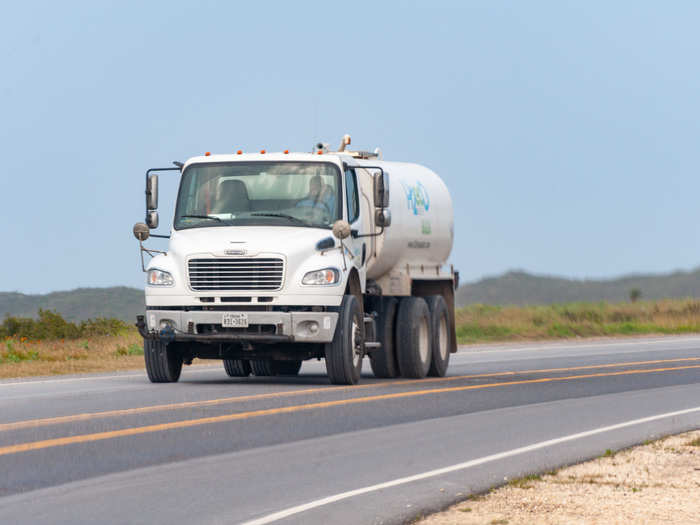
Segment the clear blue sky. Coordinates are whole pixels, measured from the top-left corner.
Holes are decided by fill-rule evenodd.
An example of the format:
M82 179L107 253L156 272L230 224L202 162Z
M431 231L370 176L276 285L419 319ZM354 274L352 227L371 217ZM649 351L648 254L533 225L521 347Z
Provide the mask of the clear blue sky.
M425 2L398 4L346 2L190 2L13 3L3 6L3 29L0 33L0 212L2 239L0 291L44 292L84 286L143 285L136 244L131 233L133 223L143 219L143 171L208 151L308 149L320 138L335 146L346 131L358 147L382 147L387 159L419 162L437 170L452 191L456 216L456 239L452 260L466 281L516 268L534 272L577 277L613 276L630 272L661 272L700 265L700 67L700 2ZM161 204L175 191L175 179L161 178ZM161 224L170 224L172 211L162 206Z

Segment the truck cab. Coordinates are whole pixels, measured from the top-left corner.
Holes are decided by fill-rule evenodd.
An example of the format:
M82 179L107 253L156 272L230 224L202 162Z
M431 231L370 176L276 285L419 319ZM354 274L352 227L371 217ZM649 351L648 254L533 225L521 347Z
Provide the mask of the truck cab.
M450 352L455 351L454 308L455 271L443 267L452 243L451 200L442 214L450 214L448 220L433 224L422 219L422 232L406 236L391 224L394 206L409 212L423 196L389 186L412 170L379 160L379 154L345 151L350 139L347 135L336 153L321 143L310 153L258 153L208 154L192 158L174 168L152 169L146 175L146 223L137 223L133 229L143 252L153 256L146 266L145 314L136 320L143 339L147 372L151 382L177 382L183 364L191 364L194 358L223 360L225 370L231 377L297 375L304 359L325 359L330 381L336 384L354 384L359 381L364 357L368 356L374 373L379 377L445 375ZM167 252L156 252L142 246L158 225L158 174L165 171L179 172L180 182ZM417 173L422 189L441 180ZM411 247L420 254L420 269L411 255ZM440 253L428 254L437 238Z

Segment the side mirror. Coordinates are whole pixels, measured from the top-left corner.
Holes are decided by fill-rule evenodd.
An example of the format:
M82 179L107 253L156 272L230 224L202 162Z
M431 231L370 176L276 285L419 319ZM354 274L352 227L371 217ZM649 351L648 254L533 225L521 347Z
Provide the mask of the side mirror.
M133 228L133 234L138 240L142 242L148 239L150 235L149 227L144 223L136 223Z
M154 210L151 210L147 212L146 219L146 223L149 229L155 229L157 228L159 223L159 219L158 212Z
M338 239L342 240L350 236L351 232L351 226L347 221L343 220L338 220L333 224L332 231L333 235Z
M389 174L385 171L383 171L374 176L374 204L376 208L387 208L389 205Z
M158 207L158 174L151 174L148 178L146 192L146 204L147 210L156 210Z
M391 226L391 211L387 207L382 209L377 209L375 212L375 225L379 227L385 228Z

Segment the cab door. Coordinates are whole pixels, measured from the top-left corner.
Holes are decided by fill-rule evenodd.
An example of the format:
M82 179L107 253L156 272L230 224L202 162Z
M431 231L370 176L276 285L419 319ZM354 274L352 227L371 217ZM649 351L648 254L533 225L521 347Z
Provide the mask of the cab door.
M359 178L359 170L355 171L355 167L346 165L344 176L344 205L346 212L346 219L351 227L352 235L346 240L346 244L352 255L353 264L358 270L363 291L365 287L367 262L370 252L369 238L356 236L368 233L370 225L368 221L369 201L362 188Z

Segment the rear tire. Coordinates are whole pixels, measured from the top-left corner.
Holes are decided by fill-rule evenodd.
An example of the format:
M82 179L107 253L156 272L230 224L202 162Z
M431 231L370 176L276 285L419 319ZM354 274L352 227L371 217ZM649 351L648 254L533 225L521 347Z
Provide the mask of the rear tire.
M168 345L159 340L144 339L144 354L146 369L149 380L153 383L158 383L177 382L180 376L183 364L183 357L175 348L172 344Z
M400 300L397 316L397 359L401 376L408 378L424 378L430 369L431 361L431 317L429 308L425 300L421 297L405 297Z
M357 383L360 378L364 353L364 323L362 311L359 301L354 295L345 295L343 299L339 313L339 317L334 336L333 341L325 345L325 359L328 377L332 384L353 385Z
M369 354L370 360L370 365L376 378L393 378L399 375L398 363L396 357L395 338L396 316L398 301L393 297L383 297L382 301L380 314L377 321L377 335L378 341L381 345L380 349L375 350Z
M253 375L260 377L271 376L276 376L280 375L285 376L297 376L302 364L302 360L283 360L261 359L259 360L251 360L250 363Z
M444 377L448 368L450 356L450 325L448 308L444 298L440 295L425 297L431 314L431 363L428 375L438 377Z
M302 360L278 360L274 362L275 372L276 370L277 375L288 376L297 376L299 372L302 365Z
M225 370L228 376L233 377L248 377L252 372L250 363L246 360L236 359L225 359L223 362Z
M271 359L259 359L255 360L250 360L250 364L252 371L254 375L259 377L270 376L276 376L276 371L274 365L274 361Z

